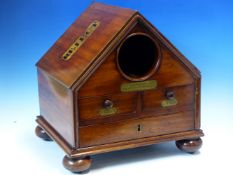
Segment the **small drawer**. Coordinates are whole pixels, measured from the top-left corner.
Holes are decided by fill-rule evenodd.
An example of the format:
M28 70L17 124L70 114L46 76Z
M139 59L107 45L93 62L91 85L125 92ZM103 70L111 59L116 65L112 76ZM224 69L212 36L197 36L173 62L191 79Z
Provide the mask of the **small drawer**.
M124 115L131 114L136 112L137 97L137 93L122 93L118 94L115 94L97 97L94 97L79 99L79 115L80 121L90 120L94 120L103 119L107 117L111 117L116 115L121 116L119 115Z
M133 119L122 121L117 122L109 124L101 124L89 126L84 126L79 128L80 147L86 147L90 146L106 144L110 143L123 141L141 138L146 137L155 136L185 131L192 130L194 129L194 111L185 111L187 112L182 112L174 114L169 115L165 115L154 117L147 117L139 119Z
M156 113L171 111L177 111L186 109L186 110L193 106L195 97L194 90L194 85L184 85L186 86L172 87L155 90L148 91L144 92L143 97L143 112L158 112Z

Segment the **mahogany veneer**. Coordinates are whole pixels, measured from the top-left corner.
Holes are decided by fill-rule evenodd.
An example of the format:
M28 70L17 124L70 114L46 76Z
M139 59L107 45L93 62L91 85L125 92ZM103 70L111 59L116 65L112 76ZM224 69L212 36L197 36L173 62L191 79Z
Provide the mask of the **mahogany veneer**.
M40 115L37 119L36 135L46 140L55 140L67 154L63 160L63 165L68 169L74 172L82 172L88 170L91 165L90 155L148 145L172 140L176 141L177 147L184 151L193 153L201 147L202 142L200 138L204 134L200 128L200 92L201 75L197 68L192 64L149 22L138 12L133 10L105 5L100 3L93 3L68 29L37 63L39 91Z

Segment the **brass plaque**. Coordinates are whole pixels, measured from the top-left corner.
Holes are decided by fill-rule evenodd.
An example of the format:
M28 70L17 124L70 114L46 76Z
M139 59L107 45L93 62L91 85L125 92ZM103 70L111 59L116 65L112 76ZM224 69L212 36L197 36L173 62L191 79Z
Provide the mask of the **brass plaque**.
M118 110L114 107L110 107L112 108L104 108L100 109L99 114L102 116L106 116L115 114L117 111Z
M157 81L155 80L148 80L146 81L138 82L126 83L122 84L121 87L121 92L125 92L140 91L155 89L156 89L157 85Z
M81 46L87 39L96 29L100 24L100 21L96 20L94 21L89 25L84 33L77 39L75 41L66 51L62 56L62 59L66 61L70 59L72 56Z
M171 99L167 100L169 99L165 100L164 99L161 103L162 108L163 107L167 107L176 105L178 102L175 98Z

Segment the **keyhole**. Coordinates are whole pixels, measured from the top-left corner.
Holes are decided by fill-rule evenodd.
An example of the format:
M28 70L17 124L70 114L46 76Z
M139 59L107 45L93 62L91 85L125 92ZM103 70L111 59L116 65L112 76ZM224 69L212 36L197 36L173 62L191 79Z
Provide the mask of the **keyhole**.
M137 131L140 132L141 130L141 125L139 124L137 128Z

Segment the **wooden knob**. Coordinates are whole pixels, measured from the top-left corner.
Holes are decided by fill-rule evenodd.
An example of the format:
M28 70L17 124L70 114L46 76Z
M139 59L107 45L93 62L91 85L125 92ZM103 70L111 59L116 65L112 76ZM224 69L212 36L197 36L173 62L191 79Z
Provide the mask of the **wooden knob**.
M174 92L170 90L167 90L165 93L166 98L169 99L169 100L174 98L175 96Z
M109 108L113 107L113 102L111 100L107 99L105 101L104 99L103 106L105 108Z

